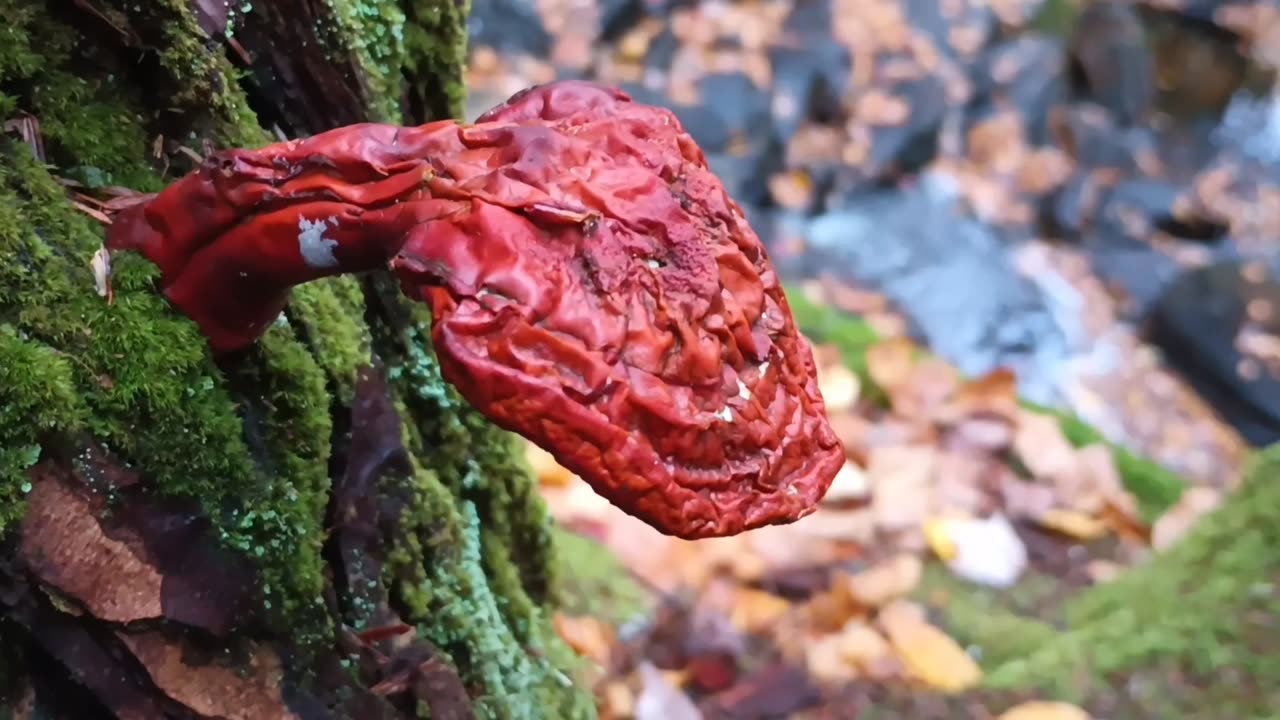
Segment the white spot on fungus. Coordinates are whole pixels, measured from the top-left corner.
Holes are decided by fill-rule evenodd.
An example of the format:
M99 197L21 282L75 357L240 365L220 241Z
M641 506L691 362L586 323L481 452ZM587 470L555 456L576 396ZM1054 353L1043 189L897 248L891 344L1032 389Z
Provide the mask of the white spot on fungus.
M300 231L298 238L300 253L305 262L310 266L316 268L335 267L338 263L332 250L338 244L336 240L332 240L324 237L326 226L324 220L309 221L304 217L300 217L298 226ZM336 226L336 218L331 218L331 222Z
M733 418L732 411L727 405L721 411L716 413L715 417L725 422L732 422Z
M737 381L738 385L738 394L741 399L746 400L751 400L751 392L739 377Z

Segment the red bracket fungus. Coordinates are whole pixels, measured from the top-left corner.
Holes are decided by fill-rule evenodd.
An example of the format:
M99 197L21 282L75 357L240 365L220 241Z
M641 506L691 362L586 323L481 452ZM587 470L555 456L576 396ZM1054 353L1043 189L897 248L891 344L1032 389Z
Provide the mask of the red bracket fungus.
M792 522L813 512L845 458L824 410L810 347L798 332L778 279L760 241L672 112L634 102L620 90L569 80L525 90L468 125L446 120L410 128L364 123L258 149L222 151L162 192L118 214L108 232L106 251L138 251L159 267L164 296L199 325L218 354L241 348L258 338L284 307L291 287L325 276L390 268L406 295L430 305L433 339L445 379L493 422L543 447L615 505L667 534L693 539Z

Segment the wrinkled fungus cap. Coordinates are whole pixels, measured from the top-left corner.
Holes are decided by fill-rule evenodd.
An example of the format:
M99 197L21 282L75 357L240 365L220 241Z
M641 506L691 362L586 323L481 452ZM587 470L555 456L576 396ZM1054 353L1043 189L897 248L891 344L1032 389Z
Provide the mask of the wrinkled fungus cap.
M570 80L525 90L468 126L446 121L410 128L361 124L257 150L224 152L143 205L125 211L110 229L108 249L138 249L162 268L162 289L174 304L199 323L216 351L235 349L255 340L284 305L289 287L325 275L390 267L408 296L427 302L433 314L433 339L444 377L484 415L546 449L612 503L667 534L690 538L730 535L765 525L793 522L813 511L845 459L825 412L810 348L800 335L763 246L672 112L636 103L619 90Z

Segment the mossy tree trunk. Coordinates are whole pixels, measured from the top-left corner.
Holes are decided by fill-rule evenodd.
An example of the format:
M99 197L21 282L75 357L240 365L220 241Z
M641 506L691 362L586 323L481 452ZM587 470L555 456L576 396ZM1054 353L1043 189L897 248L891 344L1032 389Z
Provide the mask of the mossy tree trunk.
M154 192L185 171L210 147L252 146L368 119L414 124L460 112L466 0L254 0L229 8L220 0L0 2L0 232L0 595L4 706L26 717L370 718L411 717L578 718L595 713L548 621L555 583L549 521L512 436L491 426L442 381L429 344L428 317L385 277L342 278L304 286L260 343L236 357L214 361L195 328L155 293L155 269L138 256L117 257L112 304L97 294L89 260L102 241L102 225L73 205L77 193L101 198L113 185Z

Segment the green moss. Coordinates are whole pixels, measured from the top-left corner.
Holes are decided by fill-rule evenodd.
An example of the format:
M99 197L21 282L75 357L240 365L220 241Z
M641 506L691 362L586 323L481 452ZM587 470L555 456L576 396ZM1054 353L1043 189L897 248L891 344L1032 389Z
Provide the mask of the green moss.
M430 119L461 118L466 97L466 88L462 80L467 61L467 18L471 5L470 0L414 0L405 4L408 21L404 33L406 56L404 66L409 84L419 97L444 100L441 105L426 108Z
M269 137L258 123L239 84L241 75L221 51L221 45L213 41L201 27L189 3L184 0L154 0L150 3L131 0L116 0L105 4L106 11L119 13L131 26L142 28L160 28L160 36L151 40L151 49L158 54L160 63L169 76L168 89L173 93L172 104L187 111L187 117L200 120L197 127L212 134L216 144L233 147L251 147L267 142Z
M992 675L994 684L1038 684L1068 678L1104 675L1162 662L1175 662L1193 674L1217 674L1229 670L1280 688L1280 627L1274 621L1280 614L1280 558L1274 550L1280 545L1280 484L1274 481L1280 466L1279 447L1267 450L1254 460L1242 486L1220 509L1200 522L1188 537L1146 565L1081 595L1067 605L1068 633L1024 660L1008 664ZM1089 673L1063 672L1065 663L1067 670L1088 669Z
M287 312L288 317L306 340L317 360L326 371L339 398L345 404L350 404L353 396L355 381L360 370L368 365L371 353L371 339L367 325L363 322L364 300L359 281L353 277L345 276L316 281L294 289Z
M0 57L0 80L7 94L1 103L6 117L20 107L38 118L47 150L56 157L74 161L64 172L92 186L120 184L143 190L156 190L159 184L147 163L147 142L140 115L119 101L129 93L112 77L85 76L77 71L74 53L78 39L73 30L48 16L40 4L9 0L0 0Z
M562 529L555 529L554 537L559 567L561 607L570 614L588 615L619 626L652 609L656 600L655 595L642 587L622 564L607 548L588 538Z
M12 523L21 517L24 496L30 487L26 471L38 461L47 436L53 434L73 434L84 426L84 408L77 396L71 366L65 358L48 346L23 338L12 325L0 324L0 535L4 534Z
M101 242L101 230L69 206L55 180L21 148L8 143L0 167L0 252L11 261L0 264L0 318L10 329L4 353L52 353L50 363L17 365L31 374L18 387L26 398L43 397L40 423L63 434L82 426L132 465L143 469L161 493L196 498L223 530L224 539L260 562L274 592L314 603L321 587L318 554L297 551L317 547L321 536L329 420L323 373L297 343L280 338L285 329L274 329L261 345L264 397L248 398L247 409L270 406L274 414L260 437L264 452L256 456L244 439L236 404L194 324L175 314L154 290L154 267L137 256L117 256L114 305L97 295L87 260ZM6 411L2 433L26 432ZM6 464L0 468L10 481L18 467ZM284 611L302 610L300 603L287 603ZM78 404L56 403L57 398L77 398ZM17 421L30 414L18 409Z
M1022 400L1023 408L1055 417L1069 441L1076 447L1102 443L1111 450L1124 485L1138 499L1142 515L1150 522L1178 501L1187 483L1175 473L1156 463L1139 457L1125 448L1104 438L1100 433L1068 412L1047 408ZM886 396L883 390L877 387L867 371L866 351L878 341L878 336L868 324L833 308L818 305L810 301L798 290L788 289L787 297L800 329L815 342L833 344L840 350L846 363L861 379L864 396L875 402L883 402Z

